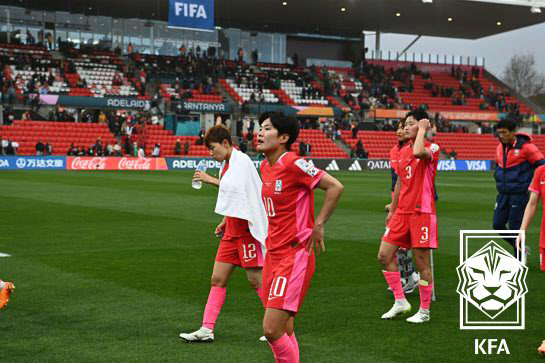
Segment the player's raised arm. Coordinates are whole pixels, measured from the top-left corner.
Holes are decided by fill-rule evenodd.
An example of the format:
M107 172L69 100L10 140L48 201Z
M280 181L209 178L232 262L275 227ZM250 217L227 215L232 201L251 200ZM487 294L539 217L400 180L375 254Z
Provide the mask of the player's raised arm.
M422 119L418 121L418 132L414 142L413 151L413 156L419 159L430 160L432 159L432 154L431 150L425 147L425 136L427 131L430 127L430 121L427 119Z
M325 251L324 238L324 225L336 209L337 203L345 187L335 178L329 174L325 174L320 180L317 186L320 189L324 190L326 193L322 207L318 216L317 216L309 242L305 249L310 253L314 247L319 255L320 250Z

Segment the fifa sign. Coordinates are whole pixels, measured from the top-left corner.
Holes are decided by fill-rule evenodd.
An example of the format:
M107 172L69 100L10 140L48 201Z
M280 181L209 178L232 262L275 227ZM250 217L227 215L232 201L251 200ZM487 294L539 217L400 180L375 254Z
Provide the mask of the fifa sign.
M521 231L460 231L460 265L456 268L459 279L457 291L460 296L460 329L473 330L523 330L525 326L524 305L524 296L528 291L526 283L527 267L503 248L503 238L516 238ZM524 238L522 238L522 251L524 251Z
M214 0L169 0L169 27L180 28L195 29L207 31L213 31L215 26L214 19Z

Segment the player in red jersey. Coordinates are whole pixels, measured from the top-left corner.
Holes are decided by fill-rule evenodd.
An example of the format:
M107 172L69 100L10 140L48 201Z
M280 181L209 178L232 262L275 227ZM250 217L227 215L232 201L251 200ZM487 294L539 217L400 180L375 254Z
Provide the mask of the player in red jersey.
M545 212L545 164L536 169L532 182L529 188L530 194L530 198L525 210L522 223L520 229L526 231L529 225L531 224L539 203L539 199L541 199L543 212ZM541 271L545 271L545 213L543 213L540 230L539 256L540 260L540 267ZM517 246L520 254L521 235L517 239Z
M266 309L263 321L263 330L273 352L276 362L299 363L299 348L294 332L294 318L301 306L315 269L315 251L325 250L324 241L324 225L334 211L344 187L338 180L310 164L289 150L299 133L299 125L297 120L280 112L269 112L261 115L257 150L264 153L267 158L261 164L261 175L263 183L262 197L268 214L269 226L266 243L267 251L263 273L263 290L268 296L265 303ZM314 188L324 189L326 193L323 205L318 216L314 219Z
M411 294L418 285L420 278L414 267L412 259L412 253L410 249L401 248L397 251L396 258L400 273L404 294ZM403 118L398 122L396 134L398 142L394 145L390 151L390 158L392 182L391 186L392 198L393 198L395 187L398 177L397 178L399 159L399 153L401 149L406 143L406 138L404 130L405 124L405 118ZM385 206L386 212L390 212L391 203ZM389 292L393 291L388 287Z
M215 229L216 236L223 236L219 244L211 279L211 288L205 310L201 328L195 332L179 334L181 338L188 342L214 342L214 331L216 321L226 297L226 289L229 278L237 266L244 268L249 282L263 302L262 277L262 268L264 260L264 255L261 243L255 239L250 230L248 220L225 216L223 220ZM239 153L236 158L244 158L248 160L241 160L252 164L247 170L255 174L255 179L260 180L255 167L247 156L234 149L229 131L222 126L213 126L206 134L204 139L205 145L209 148L211 156L217 161L224 162L221 172L221 181L201 171L196 171L193 180L199 181L219 187L230 167L230 161L234 159L234 153ZM266 217L264 209L262 213L264 227L263 240L265 239L266 227ZM251 177L248 175L237 175L233 177L242 179ZM262 208L260 198L255 198L260 202L258 206ZM256 192L260 192L259 185Z
M422 323L431 320L429 311L433 287L432 275L430 263L430 250L438 248L437 227L435 208L435 178L439 156L439 146L425 141L425 135L430 125L427 113L421 110L413 110L406 115L405 134L408 141L406 146L401 149L399 154L398 177L394 192L394 196L390 211L386 219L387 226L380 245L378 259L383 268L383 272L387 282L394 294L395 302L392 308L381 317L385 319L391 319L401 314L408 313L411 307L405 297L401 283L399 270L394 258L397 251L400 247L412 249L415 257L416 264L420 273L419 289L420 297L420 310L406 321L413 323Z
M0 280L0 309L4 308L8 303L11 295L15 288L14 284L10 282L7 282Z

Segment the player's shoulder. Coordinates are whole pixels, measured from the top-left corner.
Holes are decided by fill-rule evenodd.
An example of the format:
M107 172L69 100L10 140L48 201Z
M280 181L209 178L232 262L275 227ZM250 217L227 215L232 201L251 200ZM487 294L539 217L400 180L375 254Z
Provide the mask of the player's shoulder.
M440 150L440 146L436 143L434 142L426 141L425 143L425 147L427 147L434 153L435 153Z
M293 175L297 177L298 174L302 176L302 173L310 175L311 177L315 177L320 171L319 169L315 167L313 163L304 159L300 157L296 157L290 165L291 171L293 171Z
M543 176L545 173L545 164L540 166L535 170L535 175Z

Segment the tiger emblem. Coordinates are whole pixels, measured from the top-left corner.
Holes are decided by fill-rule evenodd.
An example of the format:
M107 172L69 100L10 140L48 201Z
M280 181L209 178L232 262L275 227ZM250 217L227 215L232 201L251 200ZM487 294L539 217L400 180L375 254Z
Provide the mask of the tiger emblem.
M528 268L496 243L491 241L471 256L457 268L459 283L457 292L473 305L493 320L510 306L518 301L528 290L525 281Z

